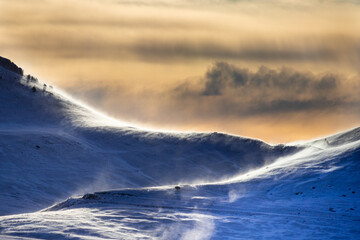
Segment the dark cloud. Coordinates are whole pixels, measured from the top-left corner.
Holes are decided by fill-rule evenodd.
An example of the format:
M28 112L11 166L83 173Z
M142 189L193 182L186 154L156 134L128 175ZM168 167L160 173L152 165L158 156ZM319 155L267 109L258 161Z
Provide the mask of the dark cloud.
M205 89L203 93L205 95L220 95L224 89L229 85L235 87L244 86L248 82L249 78L249 74L247 69L242 69L236 68L224 62L219 62L206 73L206 78Z
M112 59L121 59L125 57L130 57L150 62L164 62L181 60L208 59L222 59L243 60L256 62L260 61L264 62L281 61L304 62L308 61L321 62L337 62L341 59L345 61L353 60L356 62L360 61L360 54L356 54L355 52L341 49L330 48L326 46L316 46L315 49L310 48L298 49L296 45L284 45L278 48L275 44L264 42L259 42L254 47L249 44L244 44L241 46L230 46L226 43L205 40L199 43L184 40L180 41L175 40L163 41L152 39L148 39L134 40L130 42L120 36L115 36L111 39L99 35L96 39L90 36L74 33L70 30L63 30L62 33L45 33L41 31L26 33L19 33L14 36L14 42L9 44L9 48L16 43L19 48L36 55L67 58L85 58L89 59L93 58ZM348 56L345 60L344 55Z
M260 67L257 71L253 72L246 68L240 68L225 62L217 62L206 72L202 80L202 84L198 86L187 83L181 85L174 90L176 96L183 102L189 103L197 114L203 114L207 116L252 116L262 114L272 114L302 112L321 111L326 111L339 108L351 108L358 111L360 107L355 107L353 94L348 93L344 88L342 83L346 78L332 73L320 74L315 74L311 72L299 72L289 68L284 67L278 70L268 68L264 66Z
M287 43L280 46L275 42L263 41L258 41L255 43L244 43L238 46L224 42L214 42L207 40L202 41L201 44L185 40L168 42L169 41L159 41L152 39L143 39L131 46L131 50L141 59L153 61L166 61L180 59L186 59L201 58L242 60L253 61L302 61L337 62L346 55L350 58L351 56L356 60L360 59L360 55L353 52L356 46L348 49L338 49L323 44L321 39L312 39L315 46L299 47L296 41ZM334 36L336 39L336 35L329 38L330 42ZM301 41L299 38L297 41Z
M279 71L262 66L261 66L257 72L251 72L245 68L238 68L225 62L218 62L205 73L205 88L202 95L221 95L222 91L227 88L246 88L248 91L252 89L260 89L265 88L273 90L285 91L289 91L296 94L312 91L316 91L320 92L325 91L330 91L336 89L340 81L338 76L331 74L327 74L323 76L317 76L309 72L305 73L300 73L288 68L283 68Z

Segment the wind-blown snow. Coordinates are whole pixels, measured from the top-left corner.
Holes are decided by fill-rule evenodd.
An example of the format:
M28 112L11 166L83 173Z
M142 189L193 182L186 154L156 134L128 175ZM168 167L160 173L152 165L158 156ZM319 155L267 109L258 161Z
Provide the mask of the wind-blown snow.
M357 239L360 234L359 194L360 178L360 128L355 129L322 139L295 144L272 146L258 140L217 133L168 133L142 130L108 117L76 101L59 90L47 86L45 90L43 83L26 81L25 77L0 66L0 216L0 239L97 239L310 239ZM177 184L181 189L174 189ZM37 91L32 91L34 85Z

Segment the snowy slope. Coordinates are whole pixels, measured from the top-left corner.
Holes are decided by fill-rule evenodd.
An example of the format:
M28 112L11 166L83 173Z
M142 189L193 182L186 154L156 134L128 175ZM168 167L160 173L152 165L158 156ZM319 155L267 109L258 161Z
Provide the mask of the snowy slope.
M64 93L41 82L27 81L26 76L0 65L0 216L0 239L13 239L9 236L40 239L243 239L294 239L328 239L332 238L355 239L360 235L358 228L360 221L359 207L360 201L360 128L325 138L298 144L272 146L258 140L217 133L169 133L144 131L107 117L69 97ZM174 185L179 185L182 189L175 189Z

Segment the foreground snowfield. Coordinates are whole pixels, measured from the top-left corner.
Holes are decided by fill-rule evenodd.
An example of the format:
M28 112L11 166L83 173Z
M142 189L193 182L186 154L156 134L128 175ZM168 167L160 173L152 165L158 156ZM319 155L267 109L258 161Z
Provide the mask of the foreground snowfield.
M47 86L44 91L43 83L28 81L23 77L0 66L0 159L0 239L359 239L360 233L360 127L322 139L295 144L273 146L257 140L217 133L174 133L152 132L130 127L125 124L104 116L74 100L54 88ZM37 88L36 93L31 90L32 86Z

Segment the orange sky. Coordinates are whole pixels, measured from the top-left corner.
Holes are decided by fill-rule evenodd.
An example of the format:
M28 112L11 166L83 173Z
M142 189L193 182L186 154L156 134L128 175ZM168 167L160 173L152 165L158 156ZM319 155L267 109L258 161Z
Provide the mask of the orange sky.
M360 5L353 1L285 1L279 0L261 1L215 1L211 0L187 1L139 1L87 0L71 1L49 0L0 0L0 55L11 59L29 73L66 90L71 94L110 115L137 125L155 128L194 131L219 131L258 138L271 142L285 142L317 137L360 125L359 73L360 57Z

